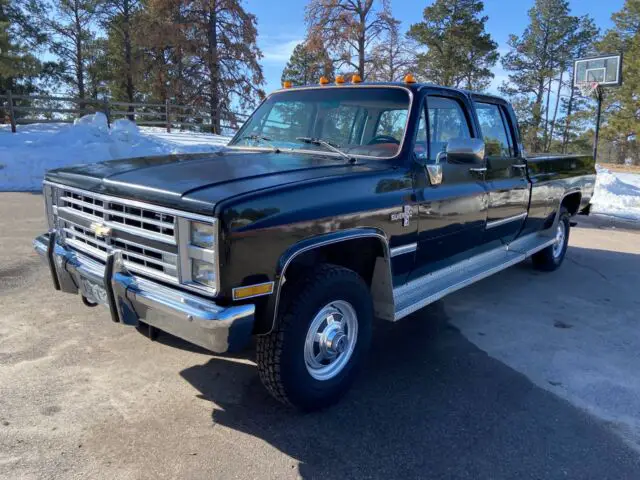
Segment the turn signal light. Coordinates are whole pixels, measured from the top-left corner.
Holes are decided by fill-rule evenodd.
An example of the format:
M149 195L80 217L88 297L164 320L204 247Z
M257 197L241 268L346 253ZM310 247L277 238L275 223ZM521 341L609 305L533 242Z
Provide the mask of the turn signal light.
M282 85L284 89L291 88L293 85L291 81L290 81L284 81Z
M404 82L409 84L416 83L416 80L412 73L410 73L404 76Z
M274 283L272 282L265 283L243 287L234 288L232 293L234 300L240 300L245 298L249 298L264 295L268 295L273 293Z
M319 80L319 84L321 85L325 85L329 84L329 80L324 76L321 76Z
M362 82L362 78L357 74L353 74L352 79L351 77L351 82L354 83L360 83Z

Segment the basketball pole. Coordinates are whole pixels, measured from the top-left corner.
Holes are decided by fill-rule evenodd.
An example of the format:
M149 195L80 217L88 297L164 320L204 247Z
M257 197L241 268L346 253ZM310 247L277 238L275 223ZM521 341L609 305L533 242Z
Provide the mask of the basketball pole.
M603 98L603 90L599 85L596 89L597 99L597 108L595 130L594 136L593 155L594 159L597 163L597 156L599 136L600 127L601 119L601 110Z

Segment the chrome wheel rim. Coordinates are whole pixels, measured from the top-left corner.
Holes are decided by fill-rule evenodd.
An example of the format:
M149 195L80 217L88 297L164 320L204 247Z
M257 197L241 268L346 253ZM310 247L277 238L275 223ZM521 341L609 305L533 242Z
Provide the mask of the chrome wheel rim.
M305 340L304 353L306 367L310 375L317 380L324 381L333 378L341 372L348 363L354 351L357 339L358 329L357 315L352 305L348 302L341 300L336 300L324 306L315 316L311 323Z
M561 255L564 245L566 233L566 227L564 221L559 221L553 246L553 254L554 258L558 258Z

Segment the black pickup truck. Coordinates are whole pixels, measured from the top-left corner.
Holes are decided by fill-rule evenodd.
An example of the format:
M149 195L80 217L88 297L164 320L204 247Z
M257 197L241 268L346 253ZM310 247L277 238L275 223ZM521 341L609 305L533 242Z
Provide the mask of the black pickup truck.
M107 305L113 321L146 329L151 335L160 329L217 353L239 350L257 336L257 365L262 382L277 399L307 411L334 403L349 387L370 343L373 317L394 322L459 289L531 257L536 268L554 271L562 262L567 248L571 216L587 209L595 181L594 159L589 156L525 156L512 106L497 97L412 82L343 84L288 88L272 93L254 112L224 150L215 153L137 158L77 166L48 172L43 186L49 232L34 239L34 247L48 263L55 289L80 295L86 306Z

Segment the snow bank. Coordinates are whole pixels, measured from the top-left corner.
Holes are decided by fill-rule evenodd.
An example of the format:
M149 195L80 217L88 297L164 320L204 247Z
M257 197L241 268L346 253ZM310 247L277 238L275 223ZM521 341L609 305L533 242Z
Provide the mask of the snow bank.
M36 124L18 127L18 133L12 134L7 126L0 126L0 191L29 191L40 190L43 176L46 170L82 163L88 163L121 158L178 153L194 153L216 151L228 143L229 137L190 132L176 132L168 133L161 127L139 127L127 119L118 119L108 128L106 118L102 112L82 117L73 124ZM614 173L598 166L598 175L592 205L592 212L640 221L640 175L625 173Z
M630 220L640 221L640 174L611 172L610 170L597 166L598 172L594 194L591 203L592 205L591 212L601 214L619 217Z
M167 133L161 129L147 129L138 127L127 119L116 120L108 129L106 118L102 112L82 117L73 124L35 124L18 127L17 133L12 134L7 126L0 127L0 191L31 191L40 190L44 172L50 169L84 163L90 163L114 159L176 153L194 153L215 151L227 144L229 138L215 135L186 132Z

